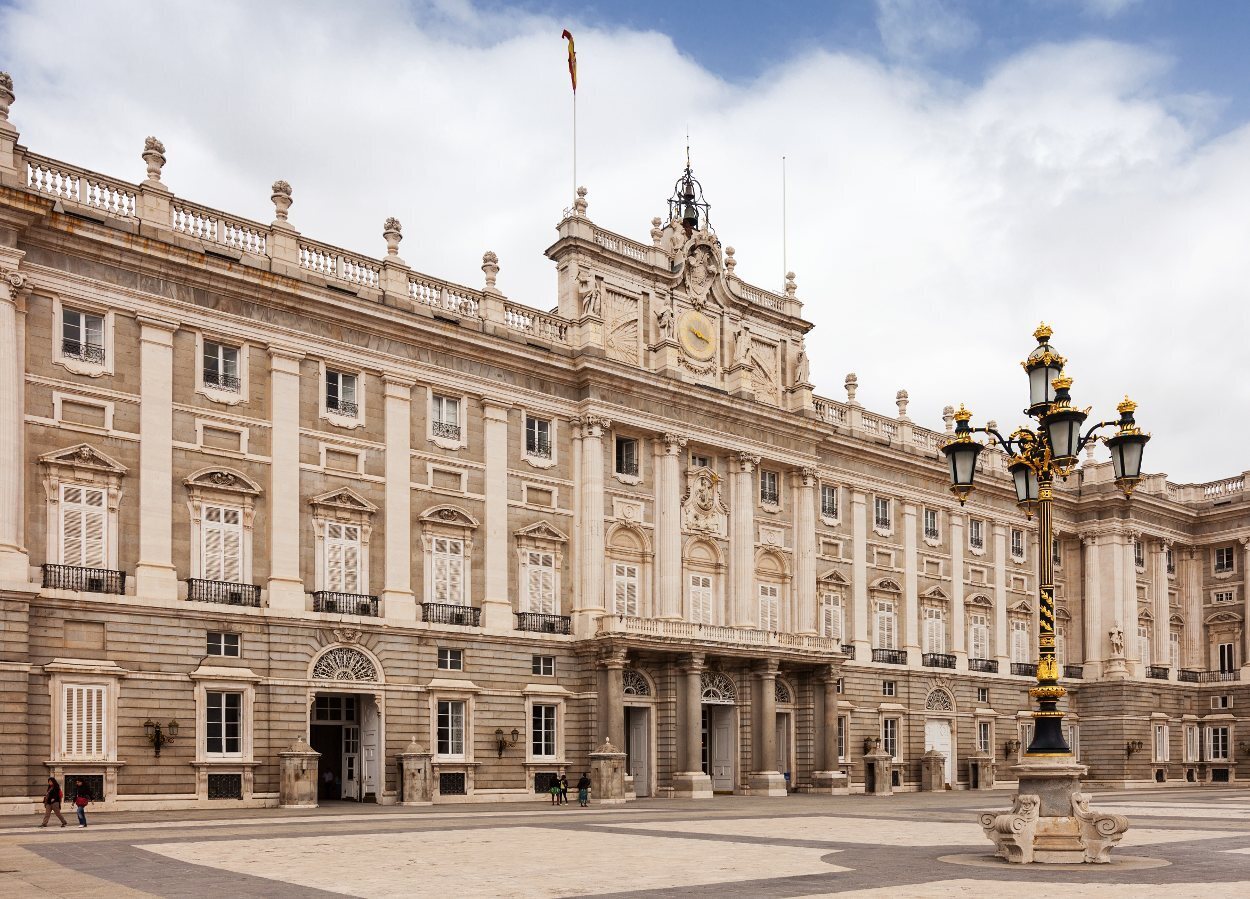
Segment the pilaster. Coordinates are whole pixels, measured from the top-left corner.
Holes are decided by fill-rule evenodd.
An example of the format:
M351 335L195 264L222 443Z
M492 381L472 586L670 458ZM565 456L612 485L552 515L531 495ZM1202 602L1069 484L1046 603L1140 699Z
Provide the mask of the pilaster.
M411 529L411 410L412 381L388 375L384 377L385 459L386 492L385 501L385 576L382 596L384 617L398 621L415 622L417 618L416 600L411 581L413 547Z
M868 628L869 616L867 582L867 531L866 494L854 489L851 494L852 550L852 577L851 632L856 659L869 660L871 647Z
M1098 572L1098 538L1091 534L1081 534L1080 539L1082 550L1082 573L1083 579L1082 616L1083 678L1089 680L1100 677L1103 657L1103 627L1100 618L1101 607Z
M1182 562L1182 599L1186 620L1184 662L1185 666L1198 670L1207 668L1207 651L1202 614L1203 604L1202 586L1203 574L1203 562L1201 550L1195 546L1188 549Z
M1239 538L1242 551L1241 572L1243 603L1242 632L1243 640L1242 667L1250 673L1250 534ZM1248 679L1243 674L1243 680Z
M8 461L0 467L0 583L26 583L29 579L29 557L24 543L23 522L24 509L22 476L25 470L25 430L23 419L24 354L21 350L24 337L25 315L18 312L19 292L25 285L25 276L16 269L25 253L5 248L0 251L0 458Z
M580 417L581 469L580 502L578 519L579 553L580 608L574 610L574 633L583 636L593 634L596 621L604 613L604 475L603 434L612 425L608 419L590 414Z
M913 503L902 503L903 568L903 647L907 653L908 664L913 667L920 666L922 661L919 628L918 580L917 563L917 506Z
M174 599L177 592L176 572L172 562L172 526L173 438L173 402L172 389L173 367L173 335L179 325L175 322L140 316L140 461L139 484L140 500L139 557L136 569L136 595Z
M656 538L655 605L659 617L679 620L683 617L681 576L682 570L680 521L682 492L679 484L681 455L688 439L672 434L666 434L654 441Z
M621 747L626 746L624 720L623 691L623 671L626 665L627 653L625 649L613 646L598 660L599 676L599 724L594 740L598 741L602 736L616 746Z
M488 632L504 633L513 630L513 606L508 593L508 572L510 568L508 554L508 429L509 405L487 399L483 404L484 427L485 485L484 515L485 519L485 589L482 606L484 627Z
M1170 629L1169 588L1166 566L1166 554L1168 542L1161 538L1152 541L1150 555L1151 594L1153 623L1152 634L1152 659L1143 663L1170 668Z
M733 627L758 627L758 614L753 613L752 599L755 593L755 537L754 532L755 472L760 460L758 455L740 453L731 460L732 469L731 550L730 570L733 576Z
M797 596L796 608L797 622L792 628L797 633L817 634L816 591L816 494L817 476L814 468L804 468L795 473L794 496L794 540Z
M300 429L300 364L303 354L279 346L269 346L272 419L269 503L270 575L267 585L269 607L291 613L302 613L306 606L305 588L300 569L300 480L299 457Z

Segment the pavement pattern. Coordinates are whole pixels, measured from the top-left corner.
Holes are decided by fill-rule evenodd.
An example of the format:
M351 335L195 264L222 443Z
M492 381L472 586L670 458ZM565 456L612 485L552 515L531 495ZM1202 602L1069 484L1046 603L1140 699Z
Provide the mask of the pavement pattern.
M1120 899L1250 896L1250 789L1192 788L1101 794L1094 807L1129 815L1132 825L1108 866L1013 866L995 859L976 822L979 811L1008 809L1009 791L863 796L718 797L709 801L644 800L621 807L552 807L544 802L412 809L336 803L316 810L232 810L227 806L185 812L95 813L90 828L37 828L38 818L0 818L0 897L394 897L669 897L971 897L1043 895L1049 899L1094 896Z

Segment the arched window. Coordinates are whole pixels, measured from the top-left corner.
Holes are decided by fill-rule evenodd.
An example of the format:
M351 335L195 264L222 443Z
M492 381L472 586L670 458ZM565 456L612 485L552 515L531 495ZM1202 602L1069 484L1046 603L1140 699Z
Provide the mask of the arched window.
M732 679L721 671L703 671L701 678L701 692L702 702L706 704L714 704L731 705L736 702L736 687Z
M625 668L622 673L623 695L630 696L648 697L654 695L650 683L646 676L634 668Z
M313 663L312 678L319 680L374 682L378 680L377 671L372 661L365 653L353 648L340 646L328 649Z
M612 614L633 617L647 614L649 605L646 600L651 555L648 541L644 533L632 525L616 524L608 532L606 541L608 558L607 577L605 587L608 592L607 605Z

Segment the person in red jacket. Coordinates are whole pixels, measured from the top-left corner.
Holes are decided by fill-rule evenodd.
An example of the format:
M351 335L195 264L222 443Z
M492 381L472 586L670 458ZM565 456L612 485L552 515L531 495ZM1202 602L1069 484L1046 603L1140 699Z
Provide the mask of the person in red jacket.
M60 821L63 828L68 825L61 813L62 791L58 781L53 777L49 777L43 805L44 809L43 820L39 827L46 827L51 815L55 814Z

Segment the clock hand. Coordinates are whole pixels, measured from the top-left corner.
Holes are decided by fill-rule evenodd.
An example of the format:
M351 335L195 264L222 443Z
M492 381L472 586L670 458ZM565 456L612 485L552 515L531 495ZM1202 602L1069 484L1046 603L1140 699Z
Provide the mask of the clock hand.
M691 327L690 329L692 333L704 342L709 342L708 338L701 333L697 328Z

